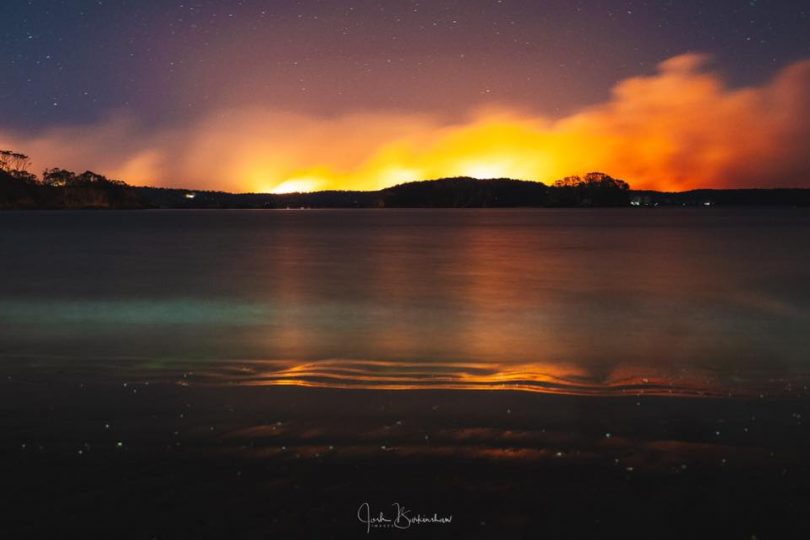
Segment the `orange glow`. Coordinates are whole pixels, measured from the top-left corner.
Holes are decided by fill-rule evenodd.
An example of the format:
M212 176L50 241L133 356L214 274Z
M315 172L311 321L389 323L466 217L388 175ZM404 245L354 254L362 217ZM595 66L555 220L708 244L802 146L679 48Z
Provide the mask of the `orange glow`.
M576 395L673 395L697 397L726 395L728 390L707 385L707 381L673 379L664 375L632 376L618 372L607 381L593 381L585 370L572 366L547 363L514 364L490 362L424 362L349 360L334 359L309 362L282 361L262 361L246 363L237 370L229 369L224 375L213 372L197 374L219 380L226 378L232 383L235 371L239 373L235 382L249 385L294 386L321 388L396 390L494 390Z
M277 184L267 191L278 194L301 192L307 192L315 190L320 183L319 178L293 178ZM261 189L258 191L266 191Z
M116 118L96 125L62 127L28 138L0 132L0 145L20 149L35 157L35 169L57 165L80 170L90 168L135 184L279 193L328 189L377 189L403 182L448 176L511 177L549 182L563 176L599 170L627 180L637 189L681 190L701 187L806 186L810 175L806 122L810 89L810 60L791 65L764 86L730 89L716 73L706 69L706 57L688 53L660 63L657 73L617 82L609 99L562 118L547 118L498 104L471 113L465 120L452 120L436 115L374 111L329 117L295 114L258 106L237 105L227 109L212 111L191 124L149 131L131 118Z

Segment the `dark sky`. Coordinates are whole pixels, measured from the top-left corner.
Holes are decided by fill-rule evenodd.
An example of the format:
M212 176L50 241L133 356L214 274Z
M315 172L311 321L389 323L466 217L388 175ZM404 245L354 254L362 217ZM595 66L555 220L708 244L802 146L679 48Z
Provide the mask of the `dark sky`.
M359 109L462 112L477 104L498 101L554 115L603 99L616 80L652 71L656 63L689 50L710 53L732 84L756 83L775 73L777 69L810 54L810 3L781 1L539 1L535 0L365 1L65 0L6 0L0 4L1 35L0 46L0 115L3 125L25 130L61 123L93 120L113 110L127 109L153 122L197 115L222 104L257 102L295 110L329 114Z
M262 191L338 187L376 188L398 182L442 175L509 176L544 180L597 168L625 175L636 186L676 189L695 186L766 185L810 185L810 129L806 118L810 112L810 1L676 1L468 0L446 1L376 0L229 1L219 0L2 0L0 10L0 146L32 154L34 170L56 165L99 170L130 182Z

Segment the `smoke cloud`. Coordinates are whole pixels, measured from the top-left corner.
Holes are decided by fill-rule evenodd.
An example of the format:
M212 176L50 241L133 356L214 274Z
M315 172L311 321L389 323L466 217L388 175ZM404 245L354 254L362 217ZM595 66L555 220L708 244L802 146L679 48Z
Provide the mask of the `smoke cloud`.
M682 190L700 187L810 187L810 59L794 63L760 87L730 88L702 54L684 54L661 62L655 74L625 79L616 84L609 99L562 118L543 118L508 106L472 111L463 122L434 115L373 111L330 117L297 114L268 107L238 105L213 111L196 120L167 127L151 127L128 115L116 115L96 124L55 127L33 135L19 135L0 127L0 146L31 154L36 170L56 166L80 170L88 169L135 184L243 191L305 191L323 189L375 189L407 181L448 176L507 177L551 181L562 176L600 170L629 181L634 188Z

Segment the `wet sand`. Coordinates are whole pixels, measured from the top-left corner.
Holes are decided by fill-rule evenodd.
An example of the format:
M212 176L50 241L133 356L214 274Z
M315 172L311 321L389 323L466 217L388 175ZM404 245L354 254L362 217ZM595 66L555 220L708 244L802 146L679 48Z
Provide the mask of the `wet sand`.
M733 398L668 397L639 395L619 397L553 395L506 391L425 390L357 390L199 383L181 377L150 380L80 374L58 369L5 363L0 384L3 537L214 538L320 538L368 536L356 512L365 501L374 512L394 513L391 504L398 502L415 514L453 516L449 524L411 524L407 531L372 527L369 536L504 538L678 538L704 536L719 538L797 538L810 529L810 488L808 402L804 388L779 397Z

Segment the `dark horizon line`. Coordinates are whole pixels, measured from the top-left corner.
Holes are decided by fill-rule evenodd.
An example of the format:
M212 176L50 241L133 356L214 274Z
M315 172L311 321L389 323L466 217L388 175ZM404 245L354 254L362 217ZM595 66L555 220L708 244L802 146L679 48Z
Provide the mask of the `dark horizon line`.
M497 182L501 181L537 184L552 188L553 183L549 184L542 181L507 177L480 178L465 176L455 176L424 179L399 183L377 189L326 189L310 191L299 191L278 193L274 192L250 191L229 191L217 189L202 189L183 187L144 185L130 185L138 189L154 189L178 191L193 193L206 193L232 195L280 196L293 195L310 195L324 193L345 193L372 194L405 186L452 180L472 180L482 182ZM703 187L677 191L669 191L654 189L636 189L630 186L629 191L636 194L647 193L653 193L665 195L687 194L697 192L717 191L721 192L732 191L766 191L795 190L810 191L810 187L789 186L767 187Z
M506 178L478 179L470 177L456 177L408 182L375 190L330 190L283 193L234 193L223 191L168 187L134 186L107 178L88 171L79 175L66 170L54 170L42 180L27 175L0 173L0 208L293 208L418 208L577 207L686 206L810 206L810 188L754 188L698 189L681 192L667 192L652 190L633 190L627 182L596 172L560 179L550 185L537 181Z

